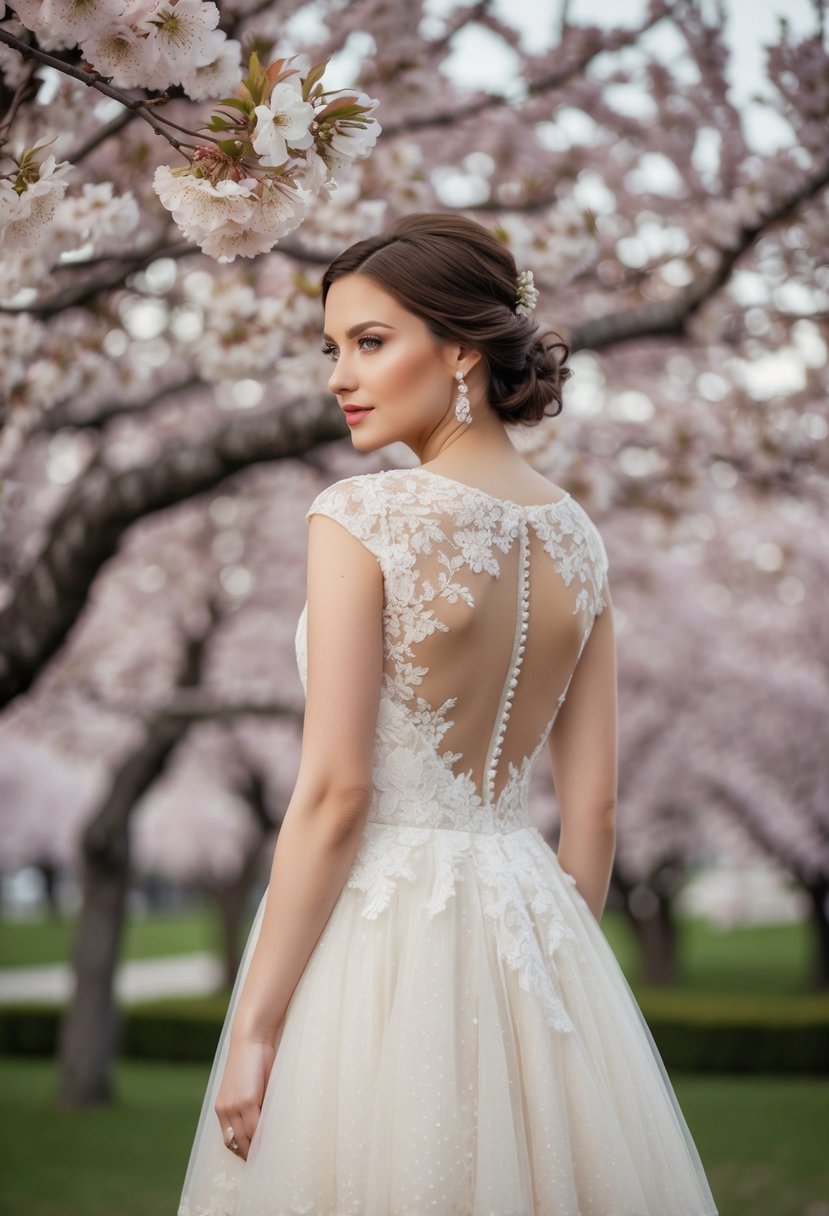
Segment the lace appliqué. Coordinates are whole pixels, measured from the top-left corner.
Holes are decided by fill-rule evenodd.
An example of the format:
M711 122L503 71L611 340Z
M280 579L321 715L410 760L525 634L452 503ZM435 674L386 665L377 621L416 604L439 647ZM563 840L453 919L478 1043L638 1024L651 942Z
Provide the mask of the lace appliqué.
M528 508L475 493L474 489L441 478L438 490L431 478L412 470L391 470L380 473L359 475L336 482L317 495L305 516L321 512L339 521L373 553L382 567L384 586L384 642L383 703L405 706L411 724L437 753L437 745L454 722L447 715L456 702L451 697L435 708L417 692L429 670L418 663L414 647L432 634L449 628L437 615L434 606L439 599L475 606L471 590L462 580L462 570L500 577L497 552L508 553L518 537L525 545L528 526L532 526L567 586L577 577L581 585L573 611L585 621L580 650L585 646L595 616L604 608L603 587L608 560L600 534L583 509L569 497L557 503ZM455 773L453 767L463 755L445 753L438 758L453 780L452 791L435 770L435 785L471 806L490 808L494 795L494 775L488 771L481 796L469 772ZM300 674L305 687L308 656L302 612L295 642ZM440 570L435 578L422 578L418 563L434 553ZM387 754L392 769L408 766L407 781L419 766ZM399 723L392 741L414 752L412 734L401 740ZM412 821L401 807L400 822ZM387 818L389 800L387 796L381 818ZM500 748L496 748L492 765L497 764ZM383 731L382 703L378 735ZM406 782L395 781L401 793ZM557 702L562 704L567 688Z
M529 821L528 792L531 770L569 688L569 680L534 748L519 764L508 761L506 782L496 797L491 779L480 794L470 771L455 772L461 754L440 751L456 698L434 707L417 692L429 670L418 663L414 647L437 630L448 631L434 608L440 599L475 606L462 572L500 577L499 553L507 554L517 539L521 545L521 588L525 590L527 531L532 526L565 583L579 582L574 610L585 623L580 648L586 643L595 617L604 607L603 590L607 561L601 537L589 517L572 499L530 508L494 499L446 480L437 486L414 471L396 470L344 479L318 494L307 514L319 511L339 520L378 557L384 576L384 671L372 761L372 796L366 827L345 887L363 893L361 916L374 921L387 910L400 883L415 884L426 866L433 877L422 910L430 918L441 914L460 883L474 877L504 965L517 974L520 987L537 997L547 1025L564 1033L573 1029L556 989L555 953L564 938L573 936L559 910L566 895L583 903L569 874L557 891L549 878L549 847ZM304 609L296 634L297 663L304 688L307 680L307 646ZM528 604L520 604L512 673L520 666ZM501 724L509 710L510 688L506 687L498 717ZM432 555L430 578L422 577L420 566Z
M484 913L492 920L499 956L507 967L516 972L522 989L538 998L547 1026L564 1033L574 1029L555 987L553 958L562 940L576 938L560 911L560 897L552 886L546 856L550 849L534 825L508 833L399 828L369 821L345 887L365 893L360 915L374 920L388 908L400 880L415 882L423 867L432 866L434 874L430 892L422 908L430 918L439 914L455 894L458 883L472 875L483 893ZM575 893L574 880L562 871L562 876Z

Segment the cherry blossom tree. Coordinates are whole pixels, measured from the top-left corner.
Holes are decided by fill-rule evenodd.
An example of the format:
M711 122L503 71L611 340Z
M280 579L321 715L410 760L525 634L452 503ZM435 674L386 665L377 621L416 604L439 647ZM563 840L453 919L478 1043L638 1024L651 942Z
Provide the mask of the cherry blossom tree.
M670 894L686 867L709 848L708 806L732 848L757 848L775 801L756 797L792 775L761 729L740 736L730 780L716 788L681 742L691 706L710 715L697 752L721 761L717 681L733 669L720 646L749 664L772 636L785 636L798 657L814 643L825 672L827 640L810 607L821 585L805 573L825 558L827 395L827 55L821 5L809 31L784 26L766 54L761 103L738 102L730 85L726 11L652 0L637 23L611 29L576 22L577 3L530 38L487 0L435 10L424 4L271 2L28 0L0 12L0 243L6 288L0 308L0 395L4 403L0 559L0 754L8 766L21 740L35 740L57 756L38 779L10 778L25 805L64 805L72 839L83 839L89 904L106 908L107 931L95 940L89 915L75 955L83 981L66 1036L87 1065L63 1084L68 1104L107 1093L107 1068L96 1069L88 1046L96 1032L112 1038L111 989L131 856L152 869L169 829L171 869L189 881L216 882L203 840L234 841L227 881L251 870L263 809L276 816L293 755L286 735L273 755L261 744L302 712L291 642L303 592L304 505L332 477L410 461L406 449L354 457L319 354L321 269L338 250L409 210L458 209L492 226L536 279L539 322L567 334L576 356L564 414L514 438L531 462L582 500L607 535L624 642L619 884L636 906L656 900L655 954L670 958ZM743 568L726 541L735 518L748 546L767 554L766 532L791 504L799 513L779 539L778 583L733 586ZM505 87L459 81L458 55L480 43L513 65ZM60 794L67 755L96 778L82 812ZM813 791L803 786L799 826L821 815L819 749L812 749ZM757 614L770 595L781 601L762 640L754 642ZM811 684L800 724L811 733L821 700ZM746 636L738 647L723 605L730 594ZM753 671L727 690L751 704ZM758 118L774 119L777 142L757 140Z

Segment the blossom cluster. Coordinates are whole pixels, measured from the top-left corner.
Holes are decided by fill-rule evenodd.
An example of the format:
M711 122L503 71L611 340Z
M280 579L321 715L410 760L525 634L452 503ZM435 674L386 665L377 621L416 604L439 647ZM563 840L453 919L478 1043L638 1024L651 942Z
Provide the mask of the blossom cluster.
M303 59L279 60L265 67L251 54L247 79L240 82L239 46L216 29L219 9L209 0L144 0L129 5L119 0L48 0L44 3L21 0L15 5L19 20L36 34L43 47L55 51L78 43L92 69L119 87L139 86L158 91L178 83L192 98L219 97L218 110L193 135L202 142L183 143L167 132L169 140L189 159L184 166L159 165L154 174L153 189L184 235L221 263L270 251L279 239L297 228L319 194L329 194L346 174L354 160L369 155L381 128L370 113L379 103L360 92L322 89L323 62L312 67ZM51 140L5 154L6 172L0 163L0 249L11 250L10 291L32 283L54 253L55 221L71 164L41 153ZM151 120L162 135L166 118L157 108ZM65 213L69 228L80 228L76 209ZM98 221L88 239L100 238L102 224ZM234 96L220 96L234 88Z
M19 291L47 275L51 266L80 249L87 255L100 255L115 248L139 225L138 202L130 191L117 195L112 183L83 183L80 193L68 194L67 176L73 167L66 161L56 162L54 155L42 156L43 148L39 145L24 151L17 159L9 156L0 159L0 250L2 254L6 299L13 299Z
M249 72L236 96L219 103L228 108L215 113L208 129L224 137L197 147L188 165L173 169L162 165L156 170L153 187L184 235L198 244L203 251L222 263L271 250L278 240L298 227L318 194L329 194L354 161L371 153L381 127L371 115L378 101L350 90L324 91L320 82L325 64L310 67L300 56L291 61L277 60L266 70L252 54Z
M13 6L22 24L35 33L42 49L52 51L79 45L87 62L94 70L120 88L142 87L159 92L177 84L194 100L217 98L236 87L241 77L240 44L218 28L219 8L209 0L142 0L132 4L122 0L87 0L83 5L74 0L15 0Z

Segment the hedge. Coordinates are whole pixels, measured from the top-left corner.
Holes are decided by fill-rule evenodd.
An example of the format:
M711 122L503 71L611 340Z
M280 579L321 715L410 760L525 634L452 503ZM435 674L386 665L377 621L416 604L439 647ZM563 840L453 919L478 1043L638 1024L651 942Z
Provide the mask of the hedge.
M637 998L667 1068L678 1071L701 1072L742 1072L800 1074L829 1074L829 994L778 999L713 995L691 992L648 990L637 992ZM228 997L219 997L161 1001L125 1007L122 1011L120 1052L126 1057L176 1061L209 1061L213 1058ZM54 1055L57 1045L62 1006L30 1003L0 1006L0 1055Z

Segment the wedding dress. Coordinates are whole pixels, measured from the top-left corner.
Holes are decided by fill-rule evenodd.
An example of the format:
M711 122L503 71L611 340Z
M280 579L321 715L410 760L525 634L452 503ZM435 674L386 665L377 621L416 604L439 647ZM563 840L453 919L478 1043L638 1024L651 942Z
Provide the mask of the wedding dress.
M247 1163L226 1149L214 1108L235 1007L264 911L265 894L251 930L209 1080L178 1211L181 1216L713 1216L716 1210L703 1168L653 1040L600 927L553 851L527 817L530 769L547 739L607 591L607 556L597 527L571 495L541 505L519 505L420 467L348 477L321 491L308 510L333 517L375 555L384 576L384 670L373 757L373 794L363 836L348 878L289 1003ZM306 604L296 631L297 663L306 688Z

